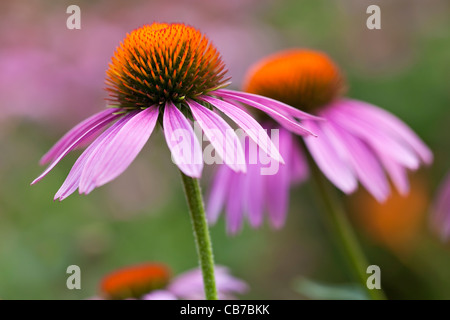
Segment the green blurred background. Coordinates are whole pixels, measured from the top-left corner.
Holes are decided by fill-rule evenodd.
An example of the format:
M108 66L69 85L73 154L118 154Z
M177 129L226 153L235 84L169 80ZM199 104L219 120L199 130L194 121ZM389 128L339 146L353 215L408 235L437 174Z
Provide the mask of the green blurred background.
M140 1L20 1L0 4L0 230L0 299L82 299L97 295L98 282L106 273L122 266L147 261L166 262L176 274L197 266L197 259L187 209L178 174L160 132L154 134L136 161L117 179L87 196L73 195L61 203L51 201L79 153L68 156L40 184L30 187L30 182L43 170L38 165L39 159L66 130L105 105L104 72L115 47L129 31L145 23L182 21L197 27L207 34L223 54L235 89L239 88L246 70L255 60L284 48L301 47L315 48L326 52L344 69L349 85L348 96L370 102L393 112L413 128L435 152L434 165L413 175L412 197L403 200L396 195L386 206L377 206L363 191L344 199L370 262L381 267L382 283L388 297L394 299L450 299L450 246L442 241L429 229L429 207L439 182L450 168L449 134L450 112L450 3L445 0L374 0L370 1L348 0ZM299 279L306 278L323 284L341 286L353 282L334 240L324 225L314 197L314 188L308 183L293 190L288 221L283 229L275 231L267 225L256 231L246 225L242 233L232 237L226 234L223 219L211 229L216 263L230 267L234 275L245 280L252 289L242 299L284 299L329 298L314 291L299 290ZM66 289L66 267L74 264L81 267L82 290ZM73 3L81 7L82 30L68 30L66 8ZM366 9L372 3L381 7L381 30L368 30ZM213 168L207 168L202 181L206 193Z

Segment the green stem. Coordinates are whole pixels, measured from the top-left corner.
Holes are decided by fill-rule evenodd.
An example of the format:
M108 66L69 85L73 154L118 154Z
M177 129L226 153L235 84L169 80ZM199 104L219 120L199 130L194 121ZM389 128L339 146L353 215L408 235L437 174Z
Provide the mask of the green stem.
M212 247L203 202L200 186L198 180L185 175L185 174L180 171L189 208L191 220L193 227L196 246L203 277L205 295L207 300L218 300L215 280L214 269L214 263Z
M369 297L373 300L382 300L386 299L384 292L380 289L369 289L366 282L368 277L366 273L367 268L369 265L359 244L356 236L341 204L328 186L323 176L314 163L311 163L312 173L322 200L326 210L325 211L329 220L329 224L337 238L345 255L355 277L366 291Z

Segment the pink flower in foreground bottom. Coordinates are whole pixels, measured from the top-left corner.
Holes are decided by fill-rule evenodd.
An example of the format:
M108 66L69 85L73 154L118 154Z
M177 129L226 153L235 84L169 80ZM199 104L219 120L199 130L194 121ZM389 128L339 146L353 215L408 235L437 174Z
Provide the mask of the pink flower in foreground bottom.
M194 28L181 24L165 24L155 23L135 30L128 35L117 49L107 72L107 82L112 104L109 109L96 114L74 127L43 156L41 163L52 163L33 183L40 181L71 151L93 141L77 160L65 181L56 194L55 199L63 200L78 189L81 194L88 194L94 189L114 179L128 167L144 146L159 120L163 128L166 140L175 162L183 173L191 177L200 178L203 166L203 159L201 145L195 135L189 119L197 122L221 159L234 171L245 172L246 168L244 153L238 137L228 124L216 111L221 111L237 124L261 149L277 161L284 162L276 148L259 123L243 110L239 103L243 103L262 111L297 134L310 135L310 131L299 124L298 119L312 120L317 118L283 103L257 95L222 89L227 85L223 63L218 52L206 37Z
M177 276L172 279L169 269L164 264L150 263L145 263L139 265L127 267L113 272L104 277L100 286L100 299L110 299L114 300L131 299L154 300L175 300L179 299L188 300L201 300L205 298L202 274L199 269L188 271ZM235 294L242 294L248 291L248 287L245 282L230 275L229 271L226 267L220 266L216 266L215 271L216 283L218 294L220 299L235 299Z
M244 89L249 92L264 95L283 102L319 116L327 121L304 121L303 125L319 137L303 137L305 148L324 175L338 188L347 194L353 193L360 182L374 198L380 202L385 201L391 192L388 177L402 195L409 192L408 170L417 170L421 163L430 164L433 158L431 151L409 127L391 113L365 102L342 97L343 79L339 70L331 60L323 53L307 50L289 50L269 57L256 64L250 72ZM280 153L286 162L275 175L261 175L250 170L248 174L238 174L221 167L217 174L210 194L207 209L210 222L215 222L222 208L226 206L226 215L228 230L232 233L237 232L242 225L243 217L247 214L251 225L255 227L261 224L266 207L272 226L279 227L284 223L289 201L289 186L294 182L304 179L307 175L307 159L301 154L300 143L290 133L280 130ZM255 164L254 168L259 168L261 164ZM289 155L294 151L295 157ZM272 121L271 128L276 125Z
M433 228L440 236L443 241L447 241L450 236L450 175L449 173L442 183L437 193L432 210L433 210L431 218L431 224Z

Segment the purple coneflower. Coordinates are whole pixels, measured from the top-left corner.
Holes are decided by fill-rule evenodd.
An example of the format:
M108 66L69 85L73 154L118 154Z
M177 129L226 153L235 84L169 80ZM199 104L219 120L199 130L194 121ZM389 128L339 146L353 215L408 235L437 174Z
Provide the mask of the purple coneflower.
M233 121L268 155L277 161L284 162L278 150L259 123L242 109L241 102L260 110L298 134L307 135L313 134L298 123L299 118L312 120L318 118L283 103L261 96L223 89L228 83L225 77L225 67L219 53L206 36L192 27L181 24L154 23L131 31L117 49L107 72L107 83L111 104L109 108L90 117L73 128L42 157L41 163L51 162L48 167L32 184L38 182L52 170L71 150L90 144L76 161L65 181L54 197L61 201L78 189L80 194L86 194L117 177L130 165L148 140L158 121L161 125L173 159L180 170L195 236L196 245L203 276L206 297L211 300L218 298L216 289L212 247L205 215L199 181L203 166L203 156L201 146L191 125L191 119L197 123L223 162L235 171L246 172L246 166L244 152L237 134L218 113L220 111Z
M175 300L179 299L188 300L200 300L205 299L205 295L203 285L202 272L198 269L194 269L183 273L173 278L169 269L166 265L158 263L145 263L127 267L112 272L104 277L101 282L98 299L118 300L129 299L156 300ZM248 287L245 282L232 276L227 268L222 266L216 266L215 270L216 276L218 294L220 299L235 299L235 294L242 294L248 291Z
M438 190L436 198L433 205L431 219L431 223L432 227L440 236L443 241L447 241L450 236L450 175L449 173L442 183Z
M96 114L77 125L58 141L41 159L42 164L51 162L48 167L33 183L40 181L71 151L92 141L75 163L64 183L55 195L55 199L63 200L78 188L80 194L86 194L117 177L130 165L149 138L159 119L163 127L166 140L174 161L185 175L195 178L201 177L203 162L201 145L195 136L190 120L197 121L202 130L226 165L235 171L245 172L246 168L243 149L237 136L226 122L216 111L221 111L238 125L265 152L277 161L283 161L275 147L259 123L243 110L239 103L243 103L263 111L294 132L301 135L311 135L310 131L298 123L298 119L314 119L315 117L273 99L236 91L221 89L226 86L225 67L218 52L208 39L194 28L181 24L166 24L154 23L132 31L117 48L107 73L107 82L111 103L110 108ZM187 144L189 148L180 148L180 143ZM105 128L104 132L97 136Z
M327 121L304 121L303 125L311 131L317 134L317 138L303 137L306 148L321 171L335 186L347 194L353 193L360 182L375 199L383 203L391 193L388 176L401 194L408 194L409 186L407 171L418 169L421 163L431 164L433 157L431 151L409 127L391 113L365 102L343 97L342 93L345 88L343 77L335 64L325 54L310 50L295 49L278 53L259 62L249 72L243 89L252 94L260 94L280 101L321 117ZM221 209L225 206L229 231L233 233L240 229L245 212L247 213L251 226L260 226L266 206L271 223L275 227L280 227L284 221L287 209L290 185L307 177L308 165L306 159L302 154L300 144L288 131L280 129L280 153L286 162L274 176L254 173L249 164L249 174L239 174L221 167L215 178L208 205L208 216L211 223L215 221ZM272 121L271 128L276 126ZM256 163L255 168L262 165Z

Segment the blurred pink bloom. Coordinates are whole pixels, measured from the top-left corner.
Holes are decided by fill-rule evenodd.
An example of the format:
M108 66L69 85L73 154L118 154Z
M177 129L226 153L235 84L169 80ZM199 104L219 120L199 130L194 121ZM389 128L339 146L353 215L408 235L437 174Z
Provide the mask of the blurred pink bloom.
M55 144L41 159L41 163L52 163L33 183L40 181L71 151L91 141L107 126L111 125L93 141L75 163L67 178L54 198L62 200L78 189L80 193L88 194L94 189L114 179L128 167L142 149L155 128L158 118L162 121L166 140L175 162L183 173L195 178L200 178L203 166L203 156L201 146L196 137L186 114L197 122L219 155L230 168L238 172L246 172L244 152L235 131L211 108L221 111L236 123L265 152L277 161L283 161L275 147L259 123L240 107L241 102L262 111L290 130L301 135L313 135L310 131L303 128L297 119L308 119L312 121L317 118L283 103L257 95L222 89L227 84L224 79L224 65L217 51L203 35L195 29L181 24L154 24L134 30L117 50L110 66L107 82L114 107L96 114L77 125ZM168 49L166 59L154 49L163 45ZM181 142L186 148L180 147Z
M450 173L444 180L439 188L433 205L431 219L431 225L434 230L438 233L443 241L447 241L450 236Z
M431 164L433 159L431 151L409 127L391 113L365 102L347 99L340 99L319 110L318 114L328 120L319 124L305 121L304 125L318 133L321 137L313 141L308 138L304 139L307 147L316 163L327 178L337 187L347 194L353 193L357 189L358 181L380 202L384 202L390 194L390 188L386 173L402 195L409 193L409 185L407 170L417 170L421 163Z
M174 300L178 299L187 300L203 300L205 296L204 291L203 277L200 269L193 269L177 276L169 283L165 289L153 291L148 294L143 296L141 300ZM215 277L219 300L232 300L236 299L235 294L245 294L248 290L248 285L243 281L232 276L229 272L228 268L221 266L215 266Z
M418 170L421 163L430 164L434 158L431 151L409 127L391 113L365 102L345 98L337 96L341 88L341 78L332 62L324 54L306 50L290 50L274 55L256 64L252 71L247 85L250 90L298 106L303 106L326 121L313 121L305 120L301 123L312 132L316 133L318 137L307 136L303 138L306 148L321 171L335 186L347 194L353 193L360 182L374 198L383 203L391 193L388 176L401 194L407 194L409 190L407 170ZM240 229L243 218L246 212L253 227L261 225L264 204L268 209L271 224L278 228L283 224L288 207L289 187L296 175L293 167L301 168L302 178L307 177L304 172L307 165L305 157L297 156L292 160L287 150L297 149L294 139L289 133L282 130L280 134L281 143L280 152L286 162L274 176L262 175L258 172L239 175L221 168L215 178L207 208L210 222L215 222L222 208L226 205L226 217L229 232L234 233Z
M114 271L104 276L100 284L99 296L90 299L104 299L119 300L130 299L153 300L175 300L179 299L188 300L200 300L205 299L203 277L200 269L194 269L183 273L172 279L170 269L164 264L152 262L129 266ZM215 266L215 270L216 286L219 299L236 299L235 294L245 294L248 290L248 285L243 281L231 275L228 268L221 266Z

